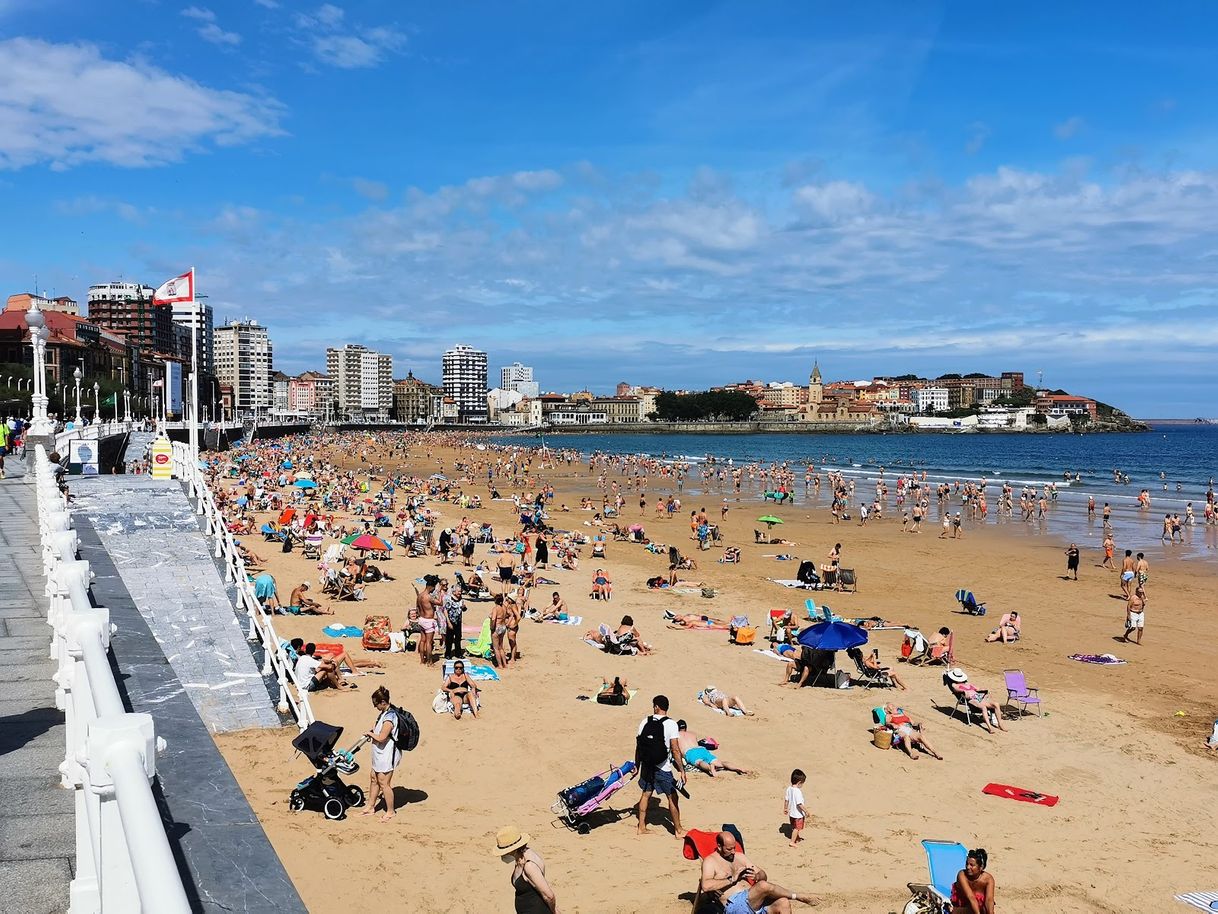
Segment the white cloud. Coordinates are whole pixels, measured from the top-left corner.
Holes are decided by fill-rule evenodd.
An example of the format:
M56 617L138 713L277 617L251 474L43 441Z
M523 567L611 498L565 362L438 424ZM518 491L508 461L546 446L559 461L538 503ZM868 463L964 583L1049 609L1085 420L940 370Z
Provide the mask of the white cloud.
M215 13L211 9L192 6L182 10L181 15L194 20L200 24L196 31L198 35L208 42L225 47L234 47L242 42L242 36L235 32L227 31L220 27Z
M352 185L357 194L367 199L378 202L383 201L388 197L389 189L387 185L382 182L357 177L352 179Z
M797 203L822 219L829 221L837 221L861 215L870 209L874 201L873 195L861 183L846 181L832 181L821 184L806 185L797 189L794 195Z
M1084 125L1083 119L1078 116L1073 116L1054 126L1054 133L1057 138L1061 140L1065 140L1073 138Z
M968 138L966 142L965 149L966 153L970 155L975 155L980 152L992 134L992 130L987 123L976 121L970 125Z
M298 13L293 19L297 39L309 48L318 63L343 69L357 69L375 67L389 55L402 49L406 42L405 34L390 26L365 26L347 22L344 9L327 2L310 12Z
M14 169L44 162L57 170L93 161L132 167L166 164L209 145L232 146L283 133L279 123L283 108L274 100L234 91L213 89L140 60L120 61L107 59L91 44L56 44L34 39L18 38L0 42L0 169Z

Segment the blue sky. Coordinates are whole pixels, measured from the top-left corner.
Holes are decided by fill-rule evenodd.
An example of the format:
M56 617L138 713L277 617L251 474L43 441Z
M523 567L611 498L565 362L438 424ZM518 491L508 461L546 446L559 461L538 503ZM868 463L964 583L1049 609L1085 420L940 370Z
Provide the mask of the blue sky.
M0 199L7 217L0 253L0 291L43 289L84 299L88 284L121 277L156 284L193 264L219 318L255 318L270 326L279 369L322 368L325 345L353 340L394 353L396 373L438 379L441 350L459 341L488 349L492 367L518 360L535 365L543 388L608 390L616 381L694 387L749 377L803 381L815 357L831 379L884 373L1019 370L1144 415L1217 415L1218 273L1215 19L1208 4L1077 4L1068 9L970 4L703 3L346 3L0 0Z

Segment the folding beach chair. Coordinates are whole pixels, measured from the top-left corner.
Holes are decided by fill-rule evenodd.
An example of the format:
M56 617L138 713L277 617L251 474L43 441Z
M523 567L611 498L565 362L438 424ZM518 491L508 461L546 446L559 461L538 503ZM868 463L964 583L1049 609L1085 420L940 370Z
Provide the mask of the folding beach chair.
M1218 892L1189 892L1174 896L1176 900L1192 906L1204 911L1218 911Z
M1004 677L1008 693L1007 704L1014 702L1020 706L1020 716L1026 713L1028 705L1036 705L1038 716L1042 716L1041 706L1043 701L1038 695L1038 688L1027 686L1025 673L1021 670L1004 670Z
M877 687L893 687L894 684L886 671L882 670L872 670L865 666L861 652L856 649L852 649L847 652L853 661L860 679L867 688Z
M980 718L985 713L983 709L971 704L968 696L951 688L950 680L944 675L944 683L954 700L954 705L950 716L954 718L959 710L964 712L966 725L971 725L975 716ZM978 690L973 694L978 698L982 698L988 695L988 690Z
M926 853L929 873L929 883L907 883L912 897L903 909L904 914L940 914L945 910L950 910L951 888L960 870L964 868L967 857L967 851L964 845L957 842L923 840L921 843Z
M959 589L954 596L964 612L971 615L982 616L986 614L986 605L984 602L978 603L975 598L972 592L964 589Z

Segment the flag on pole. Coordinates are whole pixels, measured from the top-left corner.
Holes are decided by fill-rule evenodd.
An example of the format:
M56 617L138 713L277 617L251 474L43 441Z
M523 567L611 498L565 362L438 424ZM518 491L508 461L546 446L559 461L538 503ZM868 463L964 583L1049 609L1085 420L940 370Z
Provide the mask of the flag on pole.
M194 270L192 269L162 284L155 292L153 298L154 304L159 305L170 304L176 302L194 302Z

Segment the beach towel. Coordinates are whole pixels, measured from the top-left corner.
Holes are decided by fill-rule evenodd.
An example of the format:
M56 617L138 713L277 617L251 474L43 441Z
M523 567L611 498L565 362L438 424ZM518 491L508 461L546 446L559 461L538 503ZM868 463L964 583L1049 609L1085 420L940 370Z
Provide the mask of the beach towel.
M330 637L343 638L347 638L362 637L363 629L355 626L345 625L341 625L333 623L326 626L322 629L323 633Z
M466 639L466 652L471 656L487 659L492 656L491 627L489 617L483 621L478 639Z
M768 658L787 662L794 659L794 655L786 656L780 654L771 649L755 649L754 652Z
M604 651L605 649L604 645L595 641L591 639L583 639L585 644L587 644L599 650Z
M690 860L696 860L715 852L718 833L696 829L690 829L684 837L682 851L684 858ZM736 827L725 824L723 830L728 831L736 838L737 846L741 853L745 851L743 838Z
M563 618L544 620L547 622L555 624L570 625L578 625L583 623L583 616L569 616L563 620Z
M696 695L696 699L700 705L722 715L731 716L743 716L744 712L737 708L732 708L725 712L723 709L711 707L702 703L703 692L699 691Z
M1176 900L1206 911L1218 911L1218 892L1190 892L1174 896Z
M490 665L463 661L465 665L465 672L469 679L476 681L499 681L499 676L496 669ZM445 660L443 671L443 678L445 679L452 674L455 660Z
M796 579L779 579L767 578L767 580L784 587L798 589L811 589L810 586Z
M989 783L983 789L983 794L1051 807L1057 805L1059 797L1007 785Z
M1101 665L1115 665L1124 664L1127 662L1110 654L1072 654L1067 658L1080 662Z

